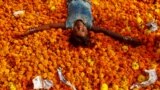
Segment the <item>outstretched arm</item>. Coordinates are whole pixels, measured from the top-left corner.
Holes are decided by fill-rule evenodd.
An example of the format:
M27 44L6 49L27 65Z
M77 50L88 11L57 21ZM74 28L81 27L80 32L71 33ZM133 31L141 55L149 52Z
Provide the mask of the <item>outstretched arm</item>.
M107 29L102 28L95 26L94 26L90 29L93 31L99 33L104 33L104 34L109 36L117 40L125 42L130 44L134 46L138 46L142 44L141 41L140 41L137 39L126 36L123 36L117 33L111 31Z
M52 23L51 24L47 24L36 27L30 28L27 32L20 36L22 36L23 37L37 32L45 30L48 30L52 28L59 28L66 29L65 24L66 23L56 23L58 24L54 23L56 24Z

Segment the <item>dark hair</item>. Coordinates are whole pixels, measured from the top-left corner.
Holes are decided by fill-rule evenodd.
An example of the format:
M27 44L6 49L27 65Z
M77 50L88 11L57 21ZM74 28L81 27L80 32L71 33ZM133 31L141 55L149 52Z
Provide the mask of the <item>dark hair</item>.
M69 36L69 41L74 47L83 46L84 47L93 46L91 43L89 35L84 36L84 37L76 35L74 31L72 31L70 37ZM85 23L80 19L79 19L75 21L74 24L75 26L79 20L81 22L85 25Z
M72 33L71 34L69 38L69 41L72 45L76 47L79 46L87 47L90 46L91 42L90 43L90 39L88 35L84 37L81 37L76 35Z
M75 25L78 23L76 22L80 22L79 21L83 23L85 26L85 22L84 24L83 20L79 19L75 21L74 24Z

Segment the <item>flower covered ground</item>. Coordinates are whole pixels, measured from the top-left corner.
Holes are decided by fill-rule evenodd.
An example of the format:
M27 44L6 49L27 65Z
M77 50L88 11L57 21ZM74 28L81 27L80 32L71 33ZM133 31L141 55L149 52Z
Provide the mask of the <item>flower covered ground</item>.
M71 30L53 29L44 31L33 34L28 36L24 38L15 38L15 35L22 34L26 32L28 28L38 26L43 24L52 23L65 22L67 15L67 9L66 0L0 0L0 86L0 90L32 90L33 86L32 79L37 76L42 76L42 78L48 79L53 81L54 85L52 89L55 90L71 90L71 88L60 82L57 72L57 68L60 67L62 68L62 72L67 80L71 82L79 90L100 90L101 85L108 86L108 90L130 90L131 85L145 81L148 79L148 75L143 70L156 69L158 80L153 84L136 90L160 90L160 61L159 59L160 49L155 49L154 46L155 36L160 35L160 30L152 32L145 26L148 22L154 19L156 20L158 25L160 25L160 0L154 1L158 2L153 4L154 0L92 0L91 2L92 6L92 10L94 18L94 24L106 28L108 28L113 31L121 34L127 36L135 37L143 41L145 44L138 47L132 47L131 45L120 42L113 39L112 38L101 33L90 32L92 41L95 43L95 47L87 48L80 47L76 48L69 44L68 39ZM14 16L13 13L19 10L23 10L26 12L24 14L17 17Z

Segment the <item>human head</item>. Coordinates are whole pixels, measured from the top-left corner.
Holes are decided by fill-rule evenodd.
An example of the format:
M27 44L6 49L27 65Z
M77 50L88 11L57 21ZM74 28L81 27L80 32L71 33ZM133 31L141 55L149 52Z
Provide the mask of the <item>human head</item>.
M83 21L82 20L78 20L74 22L74 25L72 29L71 35L69 40L72 45L77 46L89 46L90 42L87 28Z
M72 29L74 34L77 36L84 37L88 35L88 31L86 26L82 20L76 20L74 23L74 25Z

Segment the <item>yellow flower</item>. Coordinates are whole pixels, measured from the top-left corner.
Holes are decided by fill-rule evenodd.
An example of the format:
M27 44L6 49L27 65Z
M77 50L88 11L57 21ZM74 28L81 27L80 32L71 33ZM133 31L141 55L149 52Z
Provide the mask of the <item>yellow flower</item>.
M87 61L90 66L93 66L94 65L94 61L90 58L88 58Z
M53 6L50 7L50 10L53 11L57 8L53 5Z
M100 90L108 90L108 85L105 83L103 83L100 88Z
M122 46L123 51L127 52L128 50L128 46L124 45L125 46Z
M141 82L145 81L145 76L143 75L139 75L137 80L139 81L137 82Z
M160 9L155 9L155 12L159 14L160 14Z
M134 70L138 70L139 68L139 64L137 62L133 62L132 65L132 69Z
M149 19L153 19L153 18L152 14L148 13L147 16Z
M141 17L139 16L138 15L136 19L138 24L141 24L143 21Z
M115 84L113 84L112 89L115 90L119 90L119 86Z
M10 90L16 90L16 86L11 82L10 81L9 86Z
M92 4L99 5L99 1L97 0L93 0L92 2L94 3Z
M151 34L151 30L148 30L148 29L143 32L147 35Z
M158 65L157 63L153 63L155 64L151 64L151 68L154 69L156 69Z

